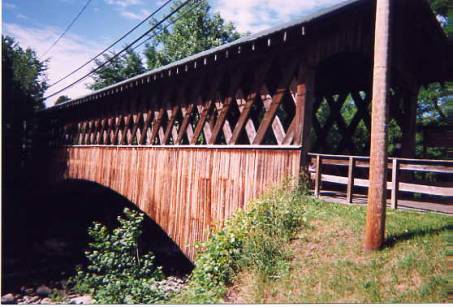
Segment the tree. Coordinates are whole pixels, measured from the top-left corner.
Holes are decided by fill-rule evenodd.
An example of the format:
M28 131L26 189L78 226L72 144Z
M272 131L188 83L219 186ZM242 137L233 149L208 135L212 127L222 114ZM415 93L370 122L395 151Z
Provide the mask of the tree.
M58 105L70 100L72 99L70 98L69 97L65 95L60 95L62 96L59 96L54 105Z
M30 154L31 135L34 112L45 107L42 98L47 87L46 76L47 62L40 61L32 49L23 49L11 36L2 36L2 179L2 210L2 236L3 246L9 246L8 253L14 253L21 242L25 248L27 246L29 223L25 220L28 213L26 197L30 194L23 192L32 190L37 185L30 185L29 169L25 163Z
M103 67L93 74L94 83L88 85L87 87L93 90L97 90L118 82L128 79L146 71L143 65L142 60L139 54L130 49L122 55L115 58L108 64ZM94 61L98 66L107 61L112 59L115 53L113 51L109 54L103 54L103 60L97 59Z
M23 158L24 150L30 140L30 128L33 115L35 111L44 108L43 95L47 87L47 79L46 74L47 66L46 62L40 61L35 52L31 48L24 49L17 43L13 37L6 36L2 36L2 72L3 76L2 85L2 116L3 140L6 152L9 156L9 160L8 167L13 167L15 158L18 164Z
M152 69L173 62L202 51L230 42L239 38L240 36L232 23L227 23L221 18L219 14L212 14L210 6L206 0L200 0L194 7L188 6L184 7L174 15L170 19L173 25L170 29L162 29L158 33L146 46L145 54L148 69ZM172 4L172 10L181 5L182 1L179 0Z
M46 74L47 66L47 61L40 61L35 51L29 48L24 50L15 40L13 37L7 36L2 36L2 60L4 84L7 83L12 86L23 95L31 99L29 102L34 110L40 109L44 107L42 100L44 92L47 88L47 78Z

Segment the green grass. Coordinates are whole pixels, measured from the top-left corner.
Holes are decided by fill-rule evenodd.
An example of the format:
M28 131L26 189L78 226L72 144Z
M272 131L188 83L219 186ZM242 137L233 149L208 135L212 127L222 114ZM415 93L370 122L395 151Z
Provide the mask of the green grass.
M205 243L201 245L195 268L188 286L183 292L172 299L171 303L392 303L447 303L447 237L448 217L444 215L387 210L386 247L376 252L363 252L362 245L366 207L350 206L321 202L288 185L281 188L275 189L250 204L247 211L239 211L217 232Z
M334 204L311 200L302 205L309 225L297 233L297 237L287 245L294 255L289 262L289 273L277 280L263 280L253 272L246 270L241 271L236 277L237 282L232 285L226 300L231 302L252 303L440 303L447 302L447 237L448 217L436 214L387 210L386 247L380 251L367 253L362 250L363 229L366 211L365 207Z

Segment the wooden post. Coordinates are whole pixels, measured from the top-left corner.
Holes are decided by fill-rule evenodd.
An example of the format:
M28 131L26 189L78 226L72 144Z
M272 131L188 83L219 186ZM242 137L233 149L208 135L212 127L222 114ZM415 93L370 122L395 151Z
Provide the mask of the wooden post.
M354 176L355 162L355 158L351 156L352 157L349 157L348 176L347 195L347 201L348 203L352 203L353 196Z
M312 117L314 97L314 70L306 63L302 63L299 68L296 92L296 113L295 117L297 121L294 137L294 144L299 144L302 146L301 161L302 166L309 166L307 155L310 150L310 133L312 126Z
M398 194L399 186L399 160L395 157L392 162L392 181L391 200L391 206L393 209L397 209Z
M373 83L372 116L370 158L369 181L368 201L366 223L364 246L364 250L375 250L379 249L383 246L385 230L386 188L387 154L387 129L389 97L389 81L390 75L389 71L390 59L390 29L391 7L391 0L377 0L376 13L375 35L374 58Z
M315 183L315 197L319 197L320 195L321 178L322 166L322 159L320 155L318 155L320 154L316 155L316 164Z

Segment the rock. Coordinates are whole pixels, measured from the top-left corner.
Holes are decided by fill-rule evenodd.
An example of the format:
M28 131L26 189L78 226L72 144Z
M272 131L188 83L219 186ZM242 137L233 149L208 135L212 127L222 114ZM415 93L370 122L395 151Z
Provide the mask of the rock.
M50 299L46 297L47 298L43 298L40 303L41 304L48 304L46 305L52 304L52 303L51 299Z
M39 286L36 290L36 294L37 294L42 297L46 297L50 295L51 293L51 289L48 287L44 285Z
M24 303L27 304L35 303L39 301L40 297L38 296L24 296Z
M34 289L32 288L25 288L25 286L22 292L25 294L30 295L32 295L34 291Z
M16 300L13 294L9 293L7 294L2 296L1 299L1 304L15 304L16 302Z
M70 299L69 304L93 304L91 296L87 295L82 295L84 296L73 297L75 298Z

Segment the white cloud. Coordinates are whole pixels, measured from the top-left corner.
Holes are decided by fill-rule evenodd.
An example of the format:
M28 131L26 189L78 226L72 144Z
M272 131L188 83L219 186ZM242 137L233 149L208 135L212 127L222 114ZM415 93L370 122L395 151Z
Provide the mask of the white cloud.
M11 3L5 3L7 2L3 3L3 7L7 9L13 10L14 9L18 7L16 5Z
M121 10L120 14L124 17L131 19L138 20L142 20L147 17L150 13L149 11L145 9L141 9L139 13L137 13L130 11L125 10Z
M213 7L225 20L233 23L240 32L250 32L254 33L272 26L289 21L297 16L301 16L309 13L316 9L339 3L346 0L216 0Z
M141 4L143 2L140 0L105 0L106 3L112 5L119 6L123 8L129 7L129 6Z
M27 16L19 13L19 14L16 15L17 18L27 20L29 19Z
M105 43L90 41L75 35L67 35L57 44L47 56L49 58L47 76L48 74L49 84L51 84L80 66L100 51ZM29 47L36 51L41 60L44 60L40 56L58 36L61 32L61 29L46 27L42 28L26 27L15 24L4 23L3 30L5 34L13 36L23 48ZM91 92L86 88L85 84L93 81L88 78L69 89L49 99L51 101L46 101L46 106L51 106L60 95L66 95L74 98ZM53 87L47 90L46 96L68 85L89 71L93 67L91 63L77 73Z

